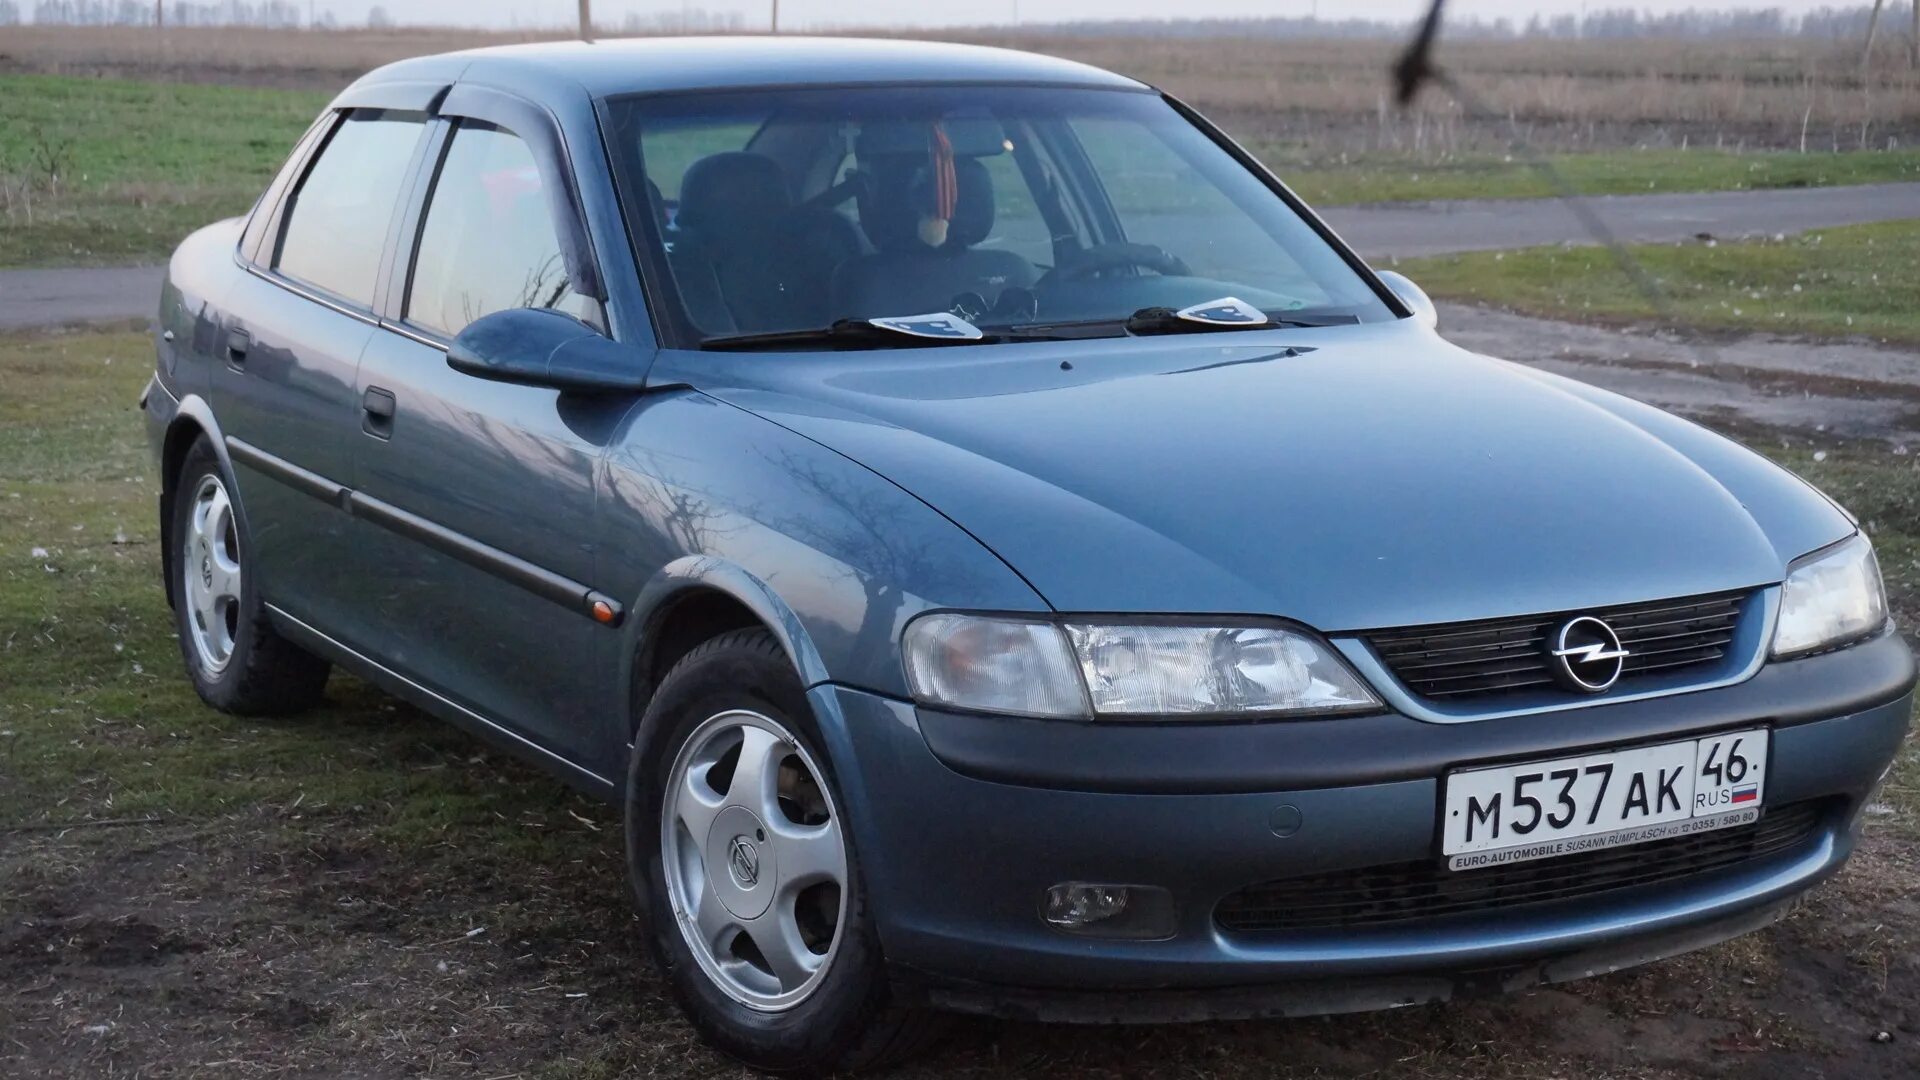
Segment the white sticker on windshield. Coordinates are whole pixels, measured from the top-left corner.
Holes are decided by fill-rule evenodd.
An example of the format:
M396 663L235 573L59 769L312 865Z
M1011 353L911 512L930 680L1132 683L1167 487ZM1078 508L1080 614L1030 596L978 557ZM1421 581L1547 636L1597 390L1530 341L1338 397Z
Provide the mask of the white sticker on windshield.
M1263 311L1237 298L1228 296L1187 307L1176 312L1177 317L1185 320L1208 324L1233 325L1258 325L1270 321Z
M942 339L978 340L985 336L981 330L958 316L944 312L918 315L874 318L869 320L870 325L918 337Z

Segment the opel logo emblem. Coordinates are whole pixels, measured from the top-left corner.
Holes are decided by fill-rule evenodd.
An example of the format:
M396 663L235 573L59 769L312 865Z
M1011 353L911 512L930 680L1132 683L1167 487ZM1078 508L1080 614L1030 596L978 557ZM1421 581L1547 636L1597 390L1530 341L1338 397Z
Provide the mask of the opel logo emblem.
M744 836L736 836L730 844L728 863L731 875L739 886L744 889L751 889L757 884L759 873L759 859L756 847Z
M1580 616L1563 623L1551 640L1549 651L1553 661L1553 674L1561 684L1571 689L1591 693L1603 692L1613 686L1622 675L1629 650L1624 648L1616 632L1605 621L1589 616Z

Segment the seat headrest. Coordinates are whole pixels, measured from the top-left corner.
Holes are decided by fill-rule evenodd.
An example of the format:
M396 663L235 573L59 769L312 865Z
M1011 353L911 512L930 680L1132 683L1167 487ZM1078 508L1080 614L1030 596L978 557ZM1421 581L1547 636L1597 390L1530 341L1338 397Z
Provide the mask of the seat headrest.
M721 238L763 228L767 221L791 210L792 198L778 164L768 157L748 152L733 151L713 154L692 163L682 178L680 204L677 220L680 225L710 237Z
M924 157L882 159L874 163L875 179L871 192L859 200L860 223L877 250L903 252L936 250L922 241L919 229L921 219L931 214L935 205L935 185L930 165ZM961 250L979 243L992 233L997 209L991 175L977 157L955 158L955 203L944 243L937 250Z

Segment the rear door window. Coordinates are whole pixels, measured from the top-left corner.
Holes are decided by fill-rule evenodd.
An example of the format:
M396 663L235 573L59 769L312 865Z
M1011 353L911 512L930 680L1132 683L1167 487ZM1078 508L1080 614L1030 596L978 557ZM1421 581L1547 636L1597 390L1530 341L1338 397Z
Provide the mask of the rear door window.
M290 201L273 263L275 271L357 305L370 308L388 229L424 125L421 114L373 110L354 110L331 136Z
M504 128L464 121L452 137L425 215L407 299L406 319L424 328L455 336L471 321L495 311L525 307L552 308L588 320L595 318L595 302L573 291L554 225L546 181L528 144Z

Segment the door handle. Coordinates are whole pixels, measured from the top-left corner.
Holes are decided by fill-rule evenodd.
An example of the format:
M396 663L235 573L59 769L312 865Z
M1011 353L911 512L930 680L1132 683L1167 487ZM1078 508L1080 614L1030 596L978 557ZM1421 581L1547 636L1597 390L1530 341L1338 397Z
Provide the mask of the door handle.
M251 341L248 331L235 327L228 330L226 338L226 352L228 363L236 368L243 368Z
M363 416L363 431L380 439L391 438L397 402L393 392L377 386L370 386L364 391L362 400Z

